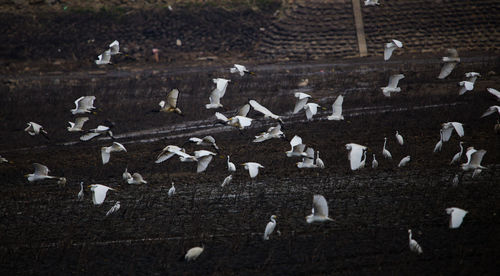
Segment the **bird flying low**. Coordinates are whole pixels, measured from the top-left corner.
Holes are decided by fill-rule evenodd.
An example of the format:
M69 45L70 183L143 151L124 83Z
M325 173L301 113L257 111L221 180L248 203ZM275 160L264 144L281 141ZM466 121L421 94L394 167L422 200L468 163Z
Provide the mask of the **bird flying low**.
M260 164L255 162L247 162L240 165L243 165L245 169L249 171L249 174L252 179L256 177L257 176L259 172L259 168L263 168L265 167Z
M75 100L75 108L70 110L73 115L89 113L96 108L93 105L96 98L95 96L83 96Z
M462 136L463 138L464 134L463 124L458 122L448 122L442 124L443 138L442 137L443 142L448 142L453 132L454 129L461 138Z
M239 115L232 117L228 118L224 115L222 113L216 112L215 115L218 120L222 121L221 124L223 124L239 128L241 130L245 128L246 127L250 126L253 119L243 116L239 116Z
M313 198L313 203L312 214L307 216L306 218L306 222L308 223L330 221L334 221L328 215L329 211L328 209L328 205L326 199L321 195L314 195Z
M496 97L497 101L500 101L500 91L497 90L493 88L487 88L487 90L488 92Z
M302 158L302 162L297 162L297 167L300 168L316 168L318 167L316 163L315 162L315 152L313 148L310 147L309 146L305 152L306 154L307 155Z
M74 123L72 122L67 122L71 125L66 129L70 132L79 132L83 131L83 127L84 123L88 121L90 119L87 117L77 117Z
M196 145L205 146L210 146L214 148L215 150L219 150L219 148L216 144L215 138L212 136L206 136L202 138L193 137L189 138L188 142L195 143Z
M305 148L306 145L302 143L302 139L300 136L296 135L290 141L291 149L290 151L286 151L287 158L288 157L304 157L308 155L304 152Z
M285 134L281 131L281 125L279 124L275 125L277 126L271 127L265 132L260 133L257 137L256 135L255 138L253 141L254 142L262 142L270 139L277 138L285 138Z
M109 46L110 53L111 55L122 54L119 51L119 42L116 40L112 42Z
M140 185L141 184L147 184L147 181L144 180L141 174L137 173L133 173L127 180L127 183L130 184Z
M94 129L91 129L86 133L80 137L80 140L85 141L86 141L90 140L100 135L105 134L109 135L112 139L114 139L113 134L111 130L114 126L114 123L108 120L107 120L102 124L104 125L98 125L98 127Z
M403 47L403 43L402 42L398 40L392 39L392 41L384 45L384 59L385 61L389 60L394 50L398 48L402 48ZM365 4L366 6L366 3Z
M453 48L449 49L447 49L449 56L441 58L444 63L444 64L442 68L438 77L439 79L443 79L447 77L452 71L460 61L457 50Z
M463 219L468 212L462 209L455 207L449 207L451 208L446 208L445 210L448 215L450 215L449 226L450 229L454 229L459 228L463 221Z
M194 151L194 155L197 161L197 173L200 173L205 171L215 155L217 155L215 153L205 150Z
M40 134L44 136L45 138L49 139L47 135L47 131L44 130L43 126L42 126L39 124L34 122L30 122L26 124L29 125L23 130L26 132L30 135L33 136Z
M467 163L465 163L461 164L461 169L465 171L474 170L474 173L477 174L483 169L488 169L480 164L483 158L486 153L486 150L476 150L472 147L468 147L466 154L467 158Z
M197 259L202 253L204 251L204 247L194 247L190 249L189 249L185 255L185 260L188 261L193 261Z
M97 65L110 64L111 54L111 50L109 49L105 51L100 55L99 55L97 60L95 60L95 62Z
M123 151L127 152L126 148L120 143L116 142L112 142L114 143L110 146L106 147L101 147L101 151L102 163L105 164L109 162L110 156L112 152L119 152Z
M273 113L256 101L254 100L249 100L249 103L253 109L263 114L265 118L267 118L269 117L279 121L282 123L283 123L281 117Z
M177 155L181 157L188 158L188 159L193 156L190 155L185 153L183 148L181 148L175 145L167 145L166 147L162 149L162 150L159 155L158 153L157 160L154 162L158 164L165 161L169 159L175 155Z
M316 115L318 110L319 105L315 103L308 103L306 104L305 104L304 108L306 115L307 120L312 120L314 115Z
M352 171L356 170L360 168L363 155L364 151L366 151L368 147L353 143L350 143L345 145L345 146L348 151L348 160L350 160L350 166Z
M206 109L210 109L222 107L224 106L220 103L221 98L225 95L225 94L228 84L230 80L222 78L216 78L218 79L213 79L213 82L216 83L216 87L211 93L210 98L209 96L210 104L205 105Z
M500 106L494 105L495 106L490 106L483 114L481 117L482 118L486 116L490 115L494 113L498 113L500 116Z
M107 186L99 184L91 184L89 186L92 193L92 200L94 205L101 205L104 201L106 197L108 190L111 190L116 191L116 190Z
M345 98L341 95L340 94L332 105L332 115L328 116L327 119L330 120L344 120L344 116L342 114L342 110L343 98Z
M245 73L248 73L253 74L253 72L248 71L246 67L243 65L238 64L234 64L234 67L230 68L230 73L238 73L241 75L239 76L244 76Z
M107 211L106 216L108 216L113 213L119 210L121 206L120 203L120 201L118 201Z
M170 91L167 95L166 101L163 100L159 102L160 110L158 111L163 112L173 112L182 115L182 111L178 108L177 103L178 101L179 91L178 89L174 89Z
M365 6L376 6L380 5L379 0L365 0L364 2Z
M25 175L25 176L29 182L32 182L47 179L57 179L58 177L53 176L49 176L48 174L50 171L47 166L37 163L33 163L33 166L35 170L34 173Z
M381 87L382 93L383 91L384 96L389 97L391 96L391 93L396 93L401 91L401 89L400 87L396 87L398 86L398 82L405 77L403 74L395 74L397 75L392 75L390 76L388 86L384 87Z

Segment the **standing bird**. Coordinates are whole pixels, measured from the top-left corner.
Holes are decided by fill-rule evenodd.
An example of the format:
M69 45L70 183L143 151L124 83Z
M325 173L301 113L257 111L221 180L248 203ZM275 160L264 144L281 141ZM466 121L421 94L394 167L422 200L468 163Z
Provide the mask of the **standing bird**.
M174 183L172 180L172 185L170 189L168 191L168 196L170 197L174 195L176 191L176 189L174 185Z
M439 151L441 151L443 142L443 131L444 130L440 129L440 140L436 144L433 151L435 153Z
M200 247L194 247L188 250L186 254L185 255L185 260L188 261L193 261L197 259L202 253L204 250L204 246Z
M462 136L463 138L464 134L463 124L458 122L448 122L442 124L443 142L447 142L450 138L453 132L454 129L461 138Z
M463 143L461 140L459 143L460 151L454 155L450 163L450 165L451 165L460 161L463 151Z
M194 152L196 160L197 160L197 173L199 173L204 172L207 168L209 164L212 160L213 156L217 155L216 154L212 152L205 150L200 150Z
M381 87L382 93L383 91L384 96L389 97L391 96L391 93L396 93L401 91L401 89L400 87L396 87L398 86L398 82L405 77L403 74L395 74L397 75L392 75L390 76L388 85L385 87Z
M29 182L32 182L47 179L58 179L58 177L53 176L49 176L48 174L50 171L47 166L37 163L33 163L33 166L35 169L34 173L25 175L25 176Z
M354 143L350 143L345 145L346 149L349 151L348 154L348 160L350 160L350 166L352 171L356 170L360 168L362 164L362 159L363 155L367 148L366 146L359 145Z
M450 208L446 208L445 210L448 215L450 215L449 227L450 229L454 229L459 228L463 221L463 219L468 212L462 209L456 207L452 207Z
M315 165L319 168L324 169L325 167L323 160L319 157L319 153L321 152L317 151L316 150L316 154Z
M115 212L119 210L121 206L120 205L120 201L118 201L113 205L115 206L113 206L107 211L106 216L106 217Z
M107 49L109 50L104 51L101 55L99 55L97 60L95 60L95 63L98 65L106 64L110 64L111 54L111 50Z
M221 187L223 187L231 183L231 182L233 178L233 177L234 176L230 175L228 176L224 179L222 185L221 183Z
M344 116L342 114L342 110L343 98L345 98L341 95L339 95L336 99L334 103L332 105L332 115L327 116L327 119L330 120L344 120Z
M228 154L227 159L227 163L228 171L230 172L234 172L236 171L236 167L234 163L232 162L230 162L230 157Z
M30 122L26 124L29 125L23 130L26 132L30 135L33 136L40 134L44 136L45 138L49 139L47 135L47 131L44 130L43 126L42 126L39 124L34 122Z
M457 50L453 48L449 49L447 49L449 56L447 57L443 57L442 60L444 64L442 68L438 77L439 79L443 79L447 77L452 71L460 61Z
M411 229L408 230L409 238L409 247L411 251L416 253L418 254L422 254L423 252L423 251L420 245L413 239L412 238L412 233Z
M224 106L220 103L221 98L225 95L226 89L230 80L222 78L216 78L218 79L213 79L213 82L216 83L216 87L211 93L210 98L209 96L210 104L205 105L206 109L214 109L219 108Z
M276 218L278 218L274 215L273 214L270 218L270 222L266 225L265 231L263 237L264 240L269 240L269 236L271 235L274 230L276 226Z
M114 143L110 146L106 147L101 147L101 153L102 161L103 165L109 162L110 156L112 152L119 152L123 151L127 152L126 148L120 143L116 142L112 142Z
M459 183L459 175L457 174L456 173L452 181L453 186L456 187Z
M293 95L297 98L293 112L293 114L295 114L302 110L308 101L309 97L310 98L312 97L308 94L300 92L298 92Z
M487 91L491 94L496 97L497 101L500 101L500 91L497 90L493 88L487 88Z
M173 112L180 115L183 115L182 111L178 108L177 103L179 94L179 90L177 89L172 89L167 95L166 101L163 100L159 102L160 110L158 111L162 112L166 112L168 113Z
M241 75L239 76L244 76L245 73L248 73L253 74L253 72L248 71L246 67L243 65L238 64L234 64L234 67L230 68L230 73L238 73Z
M500 116L500 106L496 105L492 105L494 106L491 106L485 111L481 117L482 118L486 116L490 115L494 113L498 113Z
M92 200L94 205L101 205L104 201L106 197L108 190L111 190L116 191L115 189L99 184L91 184L89 186L92 193Z
M384 144L382 154L386 159L392 159L392 156L390 152L386 149L386 145L387 139L388 138L384 137Z
M394 50L398 48L402 48L403 47L403 43L402 42L398 40L392 39L392 41L384 45L384 59L385 61L389 60ZM365 4L366 6L366 3Z
M81 181L83 182L80 182L80 190L77 196L78 196L78 200L81 201L82 201L84 197L84 193L83 184L85 182Z
M90 112L96 108L93 105L96 98L95 96L83 96L75 100L75 108L70 110L73 115L89 113L92 113Z
M396 131L396 135L395 135L398 142L401 146L405 143L404 142L402 135L400 135L398 131Z
M133 185L131 184L138 185L143 184L147 184L147 181L144 180L142 176L138 173L135 173L131 175L133 176L127 179L127 183Z
M67 122L71 125L66 129L70 132L79 132L83 131L83 127L84 123L88 121L90 119L87 117L79 117L77 118L76 118L74 123L69 121Z
M260 164L255 162L247 162L240 165L243 165L245 169L249 171L249 174L252 179L256 177L257 176L259 172L259 168L263 168L265 167Z
M402 158L399 164L398 163L398 167L403 167L407 165L410 161L411 160L410 156L405 156L407 157Z
M378 162L375 157L375 154L373 154L372 167L374 169L378 167Z
M313 203L312 214L307 216L306 218L306 222L308 223L330 221L334 221L328 215L329 211L328 209L328 205L326 199L321 195L314 195L313 198Z
M367 151L365 149L363 152L363 159L361 160L359 168L361 168L359 169L365 168L366 162L366 155Z

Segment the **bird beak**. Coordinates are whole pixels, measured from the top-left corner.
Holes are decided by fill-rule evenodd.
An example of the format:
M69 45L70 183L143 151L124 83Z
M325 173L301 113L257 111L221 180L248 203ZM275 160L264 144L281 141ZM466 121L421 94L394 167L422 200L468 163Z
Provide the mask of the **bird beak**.
M324 107L321 107L322 110L328 110Z
M92 187L90 186L92 185L88 185L88 188Z

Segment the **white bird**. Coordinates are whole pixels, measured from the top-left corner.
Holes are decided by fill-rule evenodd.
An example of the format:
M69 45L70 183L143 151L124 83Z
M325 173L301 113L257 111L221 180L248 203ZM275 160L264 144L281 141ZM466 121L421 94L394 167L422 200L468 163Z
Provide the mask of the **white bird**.
M112 142L114 143L110 146L106 147L101 147L101 155L103 164L105 164L109 162L110 156L112 152L119 152L123 151L127 152L126 148L120 143L116 142Z
M304 87L308 85L309 81L306 77L305 79L303 79L296 85L299 87Z
M230 162L230 157L228 154L227 159L227 163L228 171L230 172L234 172L236 171L236 167L234 163L232 162Z
M404 140L402 136L403 135L400 135L398 131L396 131L396 135L395 135L397 140L400 145L403 145L404 144Z
M174 185L174 183L172 180L172 185L170 189L168 191L168 196L170 197L174 195L176 191L176 189Z
M456 173L452 181L453 186L457 186L459 183L459 175L457 174Z
M332 105L332 115L327 116L327 119L330 120L344 120L344 115L343 117L342 113L343 96L339 95L336 99L334 103Z
M468 91L469 91L473 90L474 86L474 83L472 82L467 81L463 81L459 82L459 84L460 88L459 89L459 95L462 95Z
M304 108L306 115L307 120L312 120L313 116L317 114L317 110L319 106L320 107L318 104L314 103L308 103L306 104L305 104Z
M167 145L166 147L162 149L162 151L158 154L157 159L155 162L157 164L165 161L169 159L175 155L186 158L187 159L192 159L191 155L185 153L183 148L181 148L175 145ZM195 161L197 160L192 160Z
M77 118L76 118L74 123L72 122L67 122L71 125L66 129L70 132L79 132L83 131L83 127L84 123L88 121L90 119L87 117L79 117Z
M118 201L107 211L106 216L106 217L115 212L119 210L121 206L120 205L120 201Z
M375 154L373 154L372 167L374 169L378 167L378 162L375 157Z
M319 157L319 153L321 152L317 151L316 150L316 155L315 164L316 164L318 168L324 169L325 167L323 160Z
M448 215L450 215L449 227L450 229L454 229L459 228L463 221L463 219L468 212L462 209L455 207L449 207L451 208L446 208L445 210Z
M80 190L77 196L79 201L82 201L84 197L83 182L84 181L80 182Z
M398 82L405 77L403 74L395 74L397 75L392 75L390 76L388 86L384 87L381 87L382 93L383 91L384 96L389 97L391 96L391 93L396 93L401 91L401 89L400 87L396 87L398 86Z
M435 153L439 151L441 151L443 142L443 131L444 130L440 129L440 139L436 144L433 151Z
M89 113L92 113L90 112L96 108L93 105L96 98L95 96L83 96L75 100L75 108L70 110L73 115Z
M269 117L279 121L282 122L282 121L281 117L273 113L263 106L256 101L254 100L250 100L249 103L254 109L255 110L263 114L265 118L267 118Z
M41 134L45 137L48 138L47 133L41 125L37 123L33 122L31 122L27 123L28 126L23 130L26 132L30 135L33 136L40 134Z
M132 178L132 175L128 172L128 168L127 166L125 170L122 174L122 179L126 181L130 178Z
M305 150L306 156L302 158L302 162L297 162L297 167L300 168L315 168L319 167L315 164L314 160L314 156L315 152L313 148L308 147L306 151Z
M328 215L329 211L328 209L328 205L326 199L321 195L314 195L313 198L313 203L312 214L307 216L306 218L306 222L308 223L330 221L334 221Z
M398 40L392 39L392 41L384 45L384 59L385 61L389 60L393 52L396 48L401 48L403 47L403 43L402 42ZM366 1L365 4L366 6Z
M453 164L460 161L463 151L463 145L462 147L463 142L461 140L459 143L460 151L454 155L450 163L451 166Z
M95 205L101 205L104 201L108 190L111 190L116 191L115 189L99 184L91 184L89 186L92 193L92 198L94 206Z
M243 116L238 115L233 117L228 118L224 115L222 113L216 112L215 115L217 119L223 122L223 124L228 125L239 128L241 130L245 128L246 127L250 126L253 120L254 119Z
M273 214L270 218L270 222L266 225L265 231L263 237L264 240L269 240L269 236L271 235L274 230L276 226L276 218L278 218L274 215Z
M25 175L25 176L29 182L32 182L47 179L57 179L58 177L53 176L49 176L48 174L50 171L47 166L37 163L33 163L33 166L35 170L34 173Z
M185 255L185 260L188 261L193 261L197 259L202 253L204 251L204 247L203 246L201 247L194 247L190 249L189 249Z
M147 184L147 181L144 180L142 176L138 173L134 173L133 175L132 173L132 177L128 178L127 181L128 184L140 185L141 184Z
M241 75L239 76L244 76L245 73L252 73L248 71L244 65L236 64L234 64L234 67L230 68L230 73L238 73Z
M380 5L379 0L365 0L364 2L365 6L373 6Z
M104 51L101 55L99 55L97 60L95 60L95 63L98 65L106 64L110 64L111 54L111 50L107 49L109 50Z
M477 78L481 76L480 73L474 72L468 72L466 73L465 74L466 79L467 77L467 81L474 83L476 83L474 82L478 79Z
M480 170L485 169L487 168L483 166L482 167L481 162L483 158L486 153L486 150L476 150L472 147L468 147L466 154L467 158L467 163L465 163L461 164L461 166L464 171L473 170Z
M252 179L256 177L257 176L259 172L259 168L263 168L265 167L260 164L255 162L248 162L241 164L243 165L245 169L249 171L249 174Z
M483 114L481 117L482 118L486 116L490 115L494 113L498 113L500 116L500 106L494 105L495 106L490 106Z
M411 160L410 156L405 156L407 157L402 158L399 164L398 163L398 167L403 167L407 165L410 161Z
M295 135L290 142L291 148L291 150L286 152L287 157L303 157L308 155L304 152L304 150L306 145L302 143L302 138L297 135Z
M64 187L66 185L67 181L68 180L64 177L59 177L57 183L58 185Z
M386 145L387 139L388 138L384 137L384 144L382 154L386 159L392 159L392 156L390 152L386 149Z
M7 159L1 156L0 157L0 163L5 163L9 162Z
M158 111L163 112L173 112L182 115L182 111L178 108L177 103L179 94L179 90L177 89L172 89L167 95L166 101L163 100L159 102L160 110Z
M447 77L452 71L460 61L457 50L453 48L449 49L447 49L449 56L447 57L443 57L442 60L444 64L442 68L438 77L439 79L443 79Z
M412 233L411 229L408 230L409 236L409 247L411 251L416 253L418 254L422 254L423 252L423 251L420 245L413 239L412 238Z
M350 143L345 145L346 149L349 151L348 156L348 160L350 160L350 166L352 171L356 170L360 168L362 159L364 152L367 148L368 147L357 144L353 143Z
M109 46L110 50L110 54L113 55L120 54L119 49L119 42L116 40L112 42Z
M464 135L464 131L463 126L461 123L457 122L448 122L442 124L443 136L443 142L447 142L450 138L452 134L453 130L455 130L460 137L463 137Z
M222 78L216 78L218 79L213 79L213 82L216 83L216 87L211 93L210 98L209 96L210 104L205 105L206 109L210 109L222 107L224 106L220 103L220 99L225 95L226 89L230 80Z
M212 152L205 150L198 150L200 151L195 151L194 153L198 163L197 164L197 173L199 173L204 172L207 168L212 159L216 154Z
M97 128L88 130L88 132L80 137L80 140L85 141L91 140L92 139L100 135L105 134L109 135L112 139L113 138L113 134L111 130L114 126L114 123L109 121L110 120L106 120L103 125L98 125Z
M189 138L188 142L195 143L196 145L205 146L210 146L217 150L219 150L219 148L216 144L215 138L212 136L206 136L202 138L193 137Z
M360 163L359 168L360 169L365 168L366 160L366 153L367 153L366 149L363 153L363 158Z
M281 124L278 124L277 126L271 127L265 132L263 132L256 136L253 142L262 142L270 139L277 138L283 138L284 140L285 136L284 134L281 130Z
M222 185L221 183L221 187L223 187L231 183L231 182L233 178L233 177L234 176L230 175L228 176L224 179Z
M307 102L309 98L311 98L312 97L308 94L300 92L296 92L298 93L294 93L294 95L297 99L297 101L296 101L293 113L294 114L298 113L299 111L303 109Z
M490 94L494 95L497 99L497 101L500 101L500 91L497 90L493 88L487 88L487 90Z

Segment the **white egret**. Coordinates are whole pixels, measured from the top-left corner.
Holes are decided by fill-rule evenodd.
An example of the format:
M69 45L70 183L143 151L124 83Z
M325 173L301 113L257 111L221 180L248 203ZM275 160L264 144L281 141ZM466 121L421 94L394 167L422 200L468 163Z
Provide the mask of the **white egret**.
M85 141L87 141L93 139L93 138L103 134L106 134L113 138L113 134L111 130L114 126L114 123L108 120L107 120L102 124L104 125L98 125L98 127L97 128L88 130L88 132L80 137L80 140Z
M318 109L319 105L315 103L308 103L306 104L305 104L304 108L306 115L307 120L312 120L313 116L317 114Z
M204 251L204 247L203 246L201 247L194 247L190 249L189 249L185 255L185 260L188 261L193 261L197 259L202 253Z
M403 47L403 43L402 42L398 40L392 39L392 41L384 45L384 59L385 61L389 60L394 50L398 48L402 48ZM366 1L365 4L366 6Z
M315 164L314 160L314 156L315 152L313 148L308 147L306 151L305 150L306 156L302 158L302 162L297 162L297 167L300 168L315 168L319 167Z
M96 98L95 96L83 96L75 100L75 108L70 110L73 115L89 113L92 113L90 112L96 108L93 105Z
M137 173L133 173L135 174L132 174L132 177L127 179L127 183L133 185L131 184L138 185L143 184L147 184L147 181L144 180L141 174Z
M104 51L101 55L99 55L97 60L95 60L95 63L98 65L106 64L110 64L111 54L111 50L107 49L109 50Z
M304 152L304 150L306 145L302 143L302 138L297 135L295 135L290 142L291 148L291 150L286 152L287 157L303 157L308 155Z
M196 145L205 146L210 146L217 150L219 150L219 148L216 144L215 138L212 136L206 136L202 138L193 137L189 138L188 142L195 143Z
M460 161L463 151L463 143L461 140L459 143L460 151L454 155L450 163L450 165L451 165Z
M401 159L400 164L399 162L398 167L403 167L405 166L410 162L411 158L409 155Z
M307 216L306 218L306 222L308 223L330 221L334 221L328 215L329 211L328 209L328 205L326 199L321 195L314 195L313 198L313 203L312 214Z
M312 97L308 94L300 92L296 92L298 93L294 93L294 95L297 99L297 101L296 101L293 113L294 114L298 113L299 111L303 109L307 102L309 98L311 98Z
M83 184L85 182L81 181L83 182L80 182L80 190L77 196L79 201L82 201L84 197L84 193Z
M227 159L227 163L228 171L230 172L234 172L236 171L236 167L234 163L232 162L230 162L230 157L228 154Z
M464 135L464 131L462 123L456 122L448 122L442 124L443 136L443 142L447 142L450 138L452 134L453 130L455 130L460 137L463 137Z
M384 137L384 144L382 154L386 159L392 159L392 156L390 152L386 149L386 145L387 139L388 138Z
M457 174L456 173L452 181L453 186L457 186L459 183L459 175Z
M256 101L254 100L249 100L249 103L252 107L255 110L263 114L265 118L267 118L269 117L279 121L282 122L281 116L279 116L273 113Z
M239 116L239 115L232 117L228 118L224 115L222 113L216 112L215 115L217 119L223 122L223 124L233 126L238 128L241 130L245 128L246 127L250 126L253 119L243 116Z
M119 210L121 206L120 203L120 201L118 201L107 211L106 216L106 217L115 212Z
M382 93L383 91L384 96L389 97L391 96L391 93L401 92L401 88L400 87L396 87L398 86L398 82L405 77L403 74L395 74L397 75L392 75L390 76L388 86L384 87L381 87Z
M110 50L110 54L112 55L121 54L121 52L119 52L119 42L116 40L112 42L109 46Z
M120 143L116 142L112 142L114 143L110 146L106 147L101 147L101 151L102 163L105 164L109 162L110 156L112 152L119 152L123 151L127 152L126 148Z
M263 168L265 167L260 164L255 162L248 162L241 164L243 165L245 169L249 171L249 174L252 179L256 177L257 176L259 172L259 168Z
M67 179L64 177L59 177L57 183L59 186L65 187L66 183L67 183Z
M127 166L125 170L122 174L122 179L126 181L131 178L132 178L132 175L128 172L128 168Z
M83 131L83 127L84 123L88 121L90 119L87 117L79 117L77 118L76 118L74 123L72 122L67 122L71 125L66 129L70 132L79 132Z
M495 106L490 106L483 114L481 117L482 118L486 116L490 115L494 113L498 113L500 116L500 106L494 105Z
M263 237L264 240L269 240L269 236L271 235L274 230L276 226L276 218L278 218L274 215L273 214L270 218L270 222L266 225L265 231Z
M467 81L463 81L459 82L459 95L462 95L468 91L469 91L473 90L474 86L474 83Z
M224 179L222 185L221 183L221 187L223 187L231 183L231 182L233 178L233 177L234 176L230 175L228 176Z
M94 205L101 205L104 201L108 190L111 190L116 191L116 190L107 186L99 184L91 184L89 186L92 193L92 200Z
M47 133L41 125L37 123L33 122L31 122L27 123L28 126L23 130L26 132L30 135L33 136L40 134L44 136L44 137L48 139Z
M230 80L222 78L217 78L212 80L214 81L212 82L216 83L216 87L211 93L210 98L209 96L210 104L205 105L206 109L215 109L223 106L220 102L220 100L225 94L228 84Z
M350 166L352 171L356 170L360 168L363 155L364 152L367 148L368 147L353 143L350 143L345 145L346 149L349 151L348 156L348 160L350 160Z
M238 73L241 75L239 76L244 76L245 73L249 73L252 74L252 72L248 71L246 67L243 65L238 64L234 64L234 67L230 68L230 73Z
M378 162L375 157L375 154L373 154L372 167L374 169L378 167Z
M497 90L493 88L487 88L487 90L490 94L494 95L497 99L497 101L500 101L500 91Z
M365 0L364 2L365 6L376 6L380 5L379 0Z
M463 221L463 219L468 212L462 209L455 207L449 207L451 208L446 208L445 210L448 215L450 215L449 227L450 229L454 229L459 228Z
M200 151L195 151L194 153L198 163L197 164L197 173L199 173L204 172L207 168L212 159L216 154L212 152L205 150L198 150Z
M277 138L283 138L284 140L285 136L284 134L281 130L281 124L278 124L277 126L271 127L265 132L263 132L256 136L253 142L262 142L270 139Z
M344 120L344 115L343 117L342 113L343 96L339 95L336 99L334 103L332 105L332 115L327 116L327 119L330 120Z
M323 160L319 157L319 153L321 152L317 151L316 150L316 155L315 164L316 164L318 168L324 169L325 167Z
M366 153L367 153L366 149L363 153L363 158L360 163L359 168L360 169L365 168L366 160Z
M397 140L400 145L403 145L404 144L404 140L401 134L400 135L398 131L397 130L395 135Z
M58 177L53 176L49 176L48 174L50 171L47 166L37 163L33 163L33 166L35 170L34 173L25 175L25 176L29 182L32 182L47 179L57 179Z
M475 150L473 147L469 147L466 153L467 159L467 163L465 163L461 164L461 168L465 171L472 170L480 170L485 169L487 168L483 166L482 167L481 162L483 158L486 153L486 150Z
M9 162L7 159L1 156L0 157L0 163L5 163Z
M176 113L180 115L183 115L181 110L178 108L177 103L179 94L179 90L177 89L172 89L167 95L166 101L162 100L159 104L160 108L160 112L172 112Z
M413 239L412 238L412 233L411 229L408 230L409 238L409 247L411 251L416 253L418 254L422 254L423 252L423 251L420 245Z
M474 178L482 172L482 169L478 168L474 170L472 176L472 178Z
M447 57L443 57L442 60L444 64L442 68L438 77L439 79L443 79L447 77L452 71L460 61L457 50L453 48L449 49L447 49L449 56Z
M165 161L169 159L175 155L177 155L186 159L187 160L192 159L194 158L190 155L185 153L183 148L181 148L175 145L167 145L166 147L162 149L162 151L158 154L157 159L155 162L157 164ZM196 159L192 160L196 162Z
M444 130L440 129L440 139L436 144L433 151L435 153L439 151L441 151L443 142L443 131Z
M479 76L480 77L481 77L480 73L474 72L468 72L466 73L465 74L466 79L467 77L467 81L474 83L475 83L475 82Z
M176 193L176 189L174 185L174 183L172 180L172 185L170 189L168 191L168 196L170 197L172 196Z
M309 81L309 79L307 78L303 79L296 85L299 87L304 87L308 85Z

